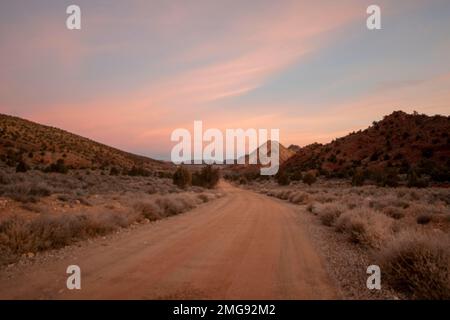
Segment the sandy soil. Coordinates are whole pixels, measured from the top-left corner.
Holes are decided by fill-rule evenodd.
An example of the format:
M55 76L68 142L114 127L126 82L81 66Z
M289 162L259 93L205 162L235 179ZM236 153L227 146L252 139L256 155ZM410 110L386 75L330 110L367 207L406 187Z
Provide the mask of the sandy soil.
M340 297L309 237L296 212L292 207L269 197L221 183L226 196L184 214L143 226L104 241L93 242L87 245L69 247L70 254L60 259L50 259L41 264L33 263L8 274L0 274L0 299L202 299L331 299ZM81 266L81 290L67 290L66 285L66 267L73 264Z

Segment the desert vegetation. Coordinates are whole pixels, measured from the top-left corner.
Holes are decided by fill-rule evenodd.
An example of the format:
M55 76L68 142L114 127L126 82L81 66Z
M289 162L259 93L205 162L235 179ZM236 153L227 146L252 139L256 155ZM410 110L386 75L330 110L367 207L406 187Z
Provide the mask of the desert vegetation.
M0 264L12 263L22 256L32 256L41 251L60 248L80 240L103 235L134 225L150 222L182 213L220 196L220 191L210 190L197 186L185 186L181 188L175 186L169 178L135 175L108 175L99 170L74 170L67 173L51 172L44 172L37 170L29 170L25 172L17 172L12 168L1 168L0 173Z
M353 186L348 181L338 180L331 181L320 179L312 185L301 181L292 182L287 186L280 186L276 179L249 183L245 187L267 195L302 206L304 211L317 217L318 223L339 235L342 240L350 243L358 250L362 250L368 257L382 268L383 275L390 286L405 298L422 299L450 299L450 190L446 188L413 188L401 187L395 188L371 186Z
M195 171L191 172L186 166L179 166L173 175L173 183L181 188L185 188L189 186L197 186L210 189L214 188L218 183L220 179L220 174L219 169L211 167L213 165L205 165L199 171Z

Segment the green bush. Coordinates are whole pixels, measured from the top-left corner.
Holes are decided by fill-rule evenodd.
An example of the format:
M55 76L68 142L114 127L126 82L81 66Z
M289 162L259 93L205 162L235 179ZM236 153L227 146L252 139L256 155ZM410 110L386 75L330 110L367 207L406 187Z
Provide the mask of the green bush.
M308 173L303 176L303 180L302 181L307 184L310 185L311 185L316 182L317 179L316 179L315 175L311 173Z
M110 174L112 176L116 176L120 174L120 171L115 167L111 167L109 175Z
M290 179L289 177L284 170L280 170L275 176L276 180L279 185L281 185L285 186L290 184Z
M207 188L214 188L217 184L218 183L220 178L220 174L218 169L213 169L212 165L208 165L204 167L203 167L200 172L195 172L192 176L192 185L199 186Z
M185 167L181 166L177 168L177 169L173 175L173 183L177 186L181 188L185 188L189 185L191 184L192 180L191 174Z
M17 164L16 168L16 172L25 172L29 170L29 168L25 162L21 161Z
M295 171L290 177L291 180L294 181L301 181L303 177L302 178L302 174L301 171Z
M68 169L65 164L63 159L58 159L57 162L52 164L45 169L46 172L55 172L64 174L68 172Z
M407 186L411 188L411 187L420 188L424 188L428 186L428 182L422 179L421 179L415 170L411 170L408 172L407 179Z
M130 176L146 176L144 177L150 176L150 172L145 169L142 167L133 166L127 173Z
M366 177L365 173L361 170L357 170L353 175L352 180L352 185L355 186L361 186L363 185L366 178Z

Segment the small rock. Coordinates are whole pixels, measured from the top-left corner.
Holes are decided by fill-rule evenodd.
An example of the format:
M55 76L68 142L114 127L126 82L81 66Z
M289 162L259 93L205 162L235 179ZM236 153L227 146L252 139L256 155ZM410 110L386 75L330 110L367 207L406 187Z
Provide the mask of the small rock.
M28 252L26 255L27 258L32 258L36 255L32 252Z

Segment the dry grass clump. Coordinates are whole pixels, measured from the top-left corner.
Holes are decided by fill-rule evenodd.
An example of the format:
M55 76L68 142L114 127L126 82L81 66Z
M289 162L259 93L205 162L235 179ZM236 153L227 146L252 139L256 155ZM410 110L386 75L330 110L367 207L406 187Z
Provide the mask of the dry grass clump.
M282 200L287 200L292 203L297 204L306 204L310 202L311 198L310 194L302 191L299 191L287 189L277 189L273 190L268 190L270 191L264 190L265 194L272 197L275 197Z
M404 209L392 206L388 206L384 208L383 208L382 212L386 215L392 218L397 220L403 218L405 215Z
M421 213L423 214L419 214L416 218L417 223L423 225L427 224L431 222L433 217L430 213Z
M136 202L133 206L135 212L143 218L153 221L166 217L182 213L194 208L198 205L214 199L219 195L212 193L198 193L184 192L186 193L159 195L148 200Z
M320 203L330 203L337 200L335 196L331 195L330 195L319 193L318 195L314 196L314 200Z
M414 231L400 233L381 250L377 255L381 269L385 278L393 288L415 299L450 299L450 241L449 236L441 233L435 234L427 234Z
M379 196L379 197L375 199L369 198L365 200L368 202L369 207L379 211L383 211L384 208L389 207L395 207L405 209L409 207L409 203L406 201L397 198L391 195L386 195L388 196Z
M43 215L31 220L27 220L17 215L12 216L0 223L0 263L9 261L21 254L60 248L70 244L80 239L84 239L92 236L103 235L122 227L126 227L129 223L126 216L112 212L106 212L92 215L80 214L60 215L56 216Z
M150 221L155 221L160 219L164 217L161 209L156 203L148 201L138 201L140 202L136 202L133 206L134 211L140 216L141 216L145 219L147 219Z
M204 203L208 202L215 199L220 196L213 193L205 192L206 193L201 193L197 195L197 198L203 202Z
M392 219L380 213L369 208L360 208L345 212L336 219L335 226L337 231L347 234L349 239L351 242L361 244L373 248L378 248L385 241L391 237L392 233Z
M280 199L284 200L288 200L292 192L291 190L285 189L287 190L282 190L278 193L277 197Z
M121 175L117 176L105 175L99 170L76 170L71 171L67 174L53 173L46 173L36 170L32 170L22 173L13 172L11 168L0 168L0 195L25 203L30 202L36 202L41 198L53 194L57 194L63 199L76 200L80 195L101 194L106 194L126 192L140 192L147 190L148 194L160 193L161 194L181 192L181 190L173 185L170 179L165 178Z
M316 211L322 224L326 225L327 226L333 226L335 222L346 209L345 207L339 204L333 203L332 204L318 205L316 209Z
M413 215L411 216L416 216L427 213L431 215L444 214L448 213L450 209L446 206L441 205L437 204L414 204L407 209L408 214Z
M24 203L33 203L37 202L39 198L44 197L50 196L52 192L51 188L44 183L40 182L29 181L31 182L19 182L14 184L2 185L0 189L0 195L8 197L16 201Z
M191 209L195 207L196 203L194 199L190 197L189 198L181 196L176 196L174 197L160 197L156 198L155 202L164 214L166 216L170 216L182 213Z
M305 204L309 203L310 199L311 199L308 193L307 193L300 191L295 191L290 194L288 199L289 201L290 202L296 204Z

